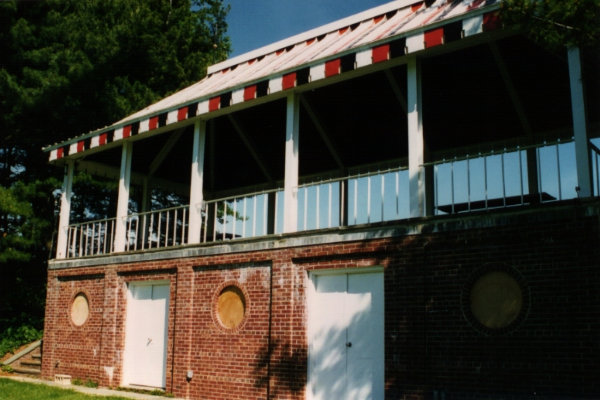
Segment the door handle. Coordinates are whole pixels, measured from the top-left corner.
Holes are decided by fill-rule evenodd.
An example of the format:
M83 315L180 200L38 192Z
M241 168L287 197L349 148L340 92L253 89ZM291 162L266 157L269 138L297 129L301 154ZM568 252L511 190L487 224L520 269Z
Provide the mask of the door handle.
M351 346L352 348L352 343L351 342L347 342L346 345L346 347L350 348Z

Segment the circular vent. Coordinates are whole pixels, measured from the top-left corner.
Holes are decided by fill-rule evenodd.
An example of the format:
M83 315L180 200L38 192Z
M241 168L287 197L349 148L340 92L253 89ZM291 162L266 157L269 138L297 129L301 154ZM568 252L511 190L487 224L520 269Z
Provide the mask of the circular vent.
M486 334L505 333L517 327L527 314L529 301L529 293L526 289L522 278L513 268L495 266L482 269L473 274L462 293L462 303L463 313L468 321L477 329Z
M89 316L89 306L87 298L83 293L78 293L75 297L72 303L70 312L71 320L75 326L82 326L87 320Z
M222 326L228 329L237 329L242 323L246 314L246 300L244 294L241 289L234 285L231 285L224 288L219 294L217 302L217 316Z

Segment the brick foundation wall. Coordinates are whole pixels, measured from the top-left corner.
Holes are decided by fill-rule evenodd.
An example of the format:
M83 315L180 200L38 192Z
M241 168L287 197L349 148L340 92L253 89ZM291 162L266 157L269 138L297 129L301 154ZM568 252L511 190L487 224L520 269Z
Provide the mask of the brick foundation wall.
M49 270L44 346L43 377L50 378L59 373L96 380L106 386L120 386L124 342L127 282L163 279L170 280L169 332L167 358L167 391L184 398L201 399L305 398L307 374L306 292L307 272L319 269L384 267L385 297L385 378L387 399L600 398L598 357L600 325L599 213L582 206L566 205L553 215L542 209L517 214L497 213L495 223L466 228L431 229L430 233L367 240L165 260ZM502 331L482 330L469 314L469 282L487 270L506 269L518 276L523 289L523 312L516 324ZM240 288L247 300L246 317L238 329L225 329L216 318L215 302L221 289L232 284ZM77 293L84 292L90 303L90 318L81 328L70 323L70 304ZM185 380L188 369L194 373L192 380ZM492 218L487 214L468 218Z

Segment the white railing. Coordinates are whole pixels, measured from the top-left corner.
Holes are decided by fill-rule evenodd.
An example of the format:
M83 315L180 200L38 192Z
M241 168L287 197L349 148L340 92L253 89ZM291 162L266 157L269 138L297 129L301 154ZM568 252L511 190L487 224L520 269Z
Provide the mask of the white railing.
M273 233L282 220L283 211L281 198L284 193L280 188L266 191L252 193L241 196L235 196L205 201L202 213L202 220L201 241L205 242L262 236Z
M68 229L67 244L68 248L66 253L68 258L81 257L93 255L109 254L113 251L113 247L116 218L97 220L74 224L70 225Z
M168 247L182 245L187 243L189 206L182 206L152 211L130 214L127 218L127 237L125 243L125 250L130 251Z
M545 142L541 145L512 148L445 159L426 164L426 167L433 167L434 183L435 213L439 214L465 212L495 208L554 201L577 197L577 182L574 144L572 140L561 140L554 142Z
M545 143L535 146L515 147L435 161L424 165L428 173L433 175L432 192L435 214L457 213L577 198L577 179L574 144L571 139ZM405 219L410 217L409 202L409 178L407 167L398 167L302 184L298 188L298 231L305 231ZM200 239L202 243L264 236L283 232L283 189L270 190L206 201L203 206ZM131 214L126 219L126 251L142 250L187 245L188 231L189 205L165 209ZM67 257L80 257L113 253L116 220L113 218L69 225ZM590 142L594 195L600 195L600 148Z
M410 214L408 206L409 193L408 188L408 170L404 167L400 167L352 175L347 177L308 183L300 186L298 192L298 231L338 227L344 225L354 225L408 218Z

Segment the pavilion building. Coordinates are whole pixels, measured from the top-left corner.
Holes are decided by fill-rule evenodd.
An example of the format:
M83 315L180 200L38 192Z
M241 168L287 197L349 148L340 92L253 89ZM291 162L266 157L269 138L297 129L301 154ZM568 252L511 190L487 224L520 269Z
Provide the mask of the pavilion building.
M65 376L96 381L104 386L161 389L185 399L442 399L599 398L598 369L600 322L599 161L600 94L598 57L573 47L556 54L532 42L519 32L503 26L497 0L398 0L213 65L203 80L109 126L45 148L52 164L65 169L55 256L49 261L42 369L43 377ZM87 204L72 176L82 171L113 184Z

